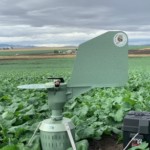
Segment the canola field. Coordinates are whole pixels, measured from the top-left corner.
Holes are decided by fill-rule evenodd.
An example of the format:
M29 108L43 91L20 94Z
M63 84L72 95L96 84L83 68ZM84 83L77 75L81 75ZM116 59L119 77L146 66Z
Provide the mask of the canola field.
M44 119L50 117L50 111L47 102L47 91L25 90L16 89L18 85L36 83L44 83L49 82L48 77L63 77L66 82L69 80L73 67L74 58L65 58L57 59L53 59L45 59L23 60L0 60L0 150L30 150L28 149L36 150L40 150L39 133L36 134L33 141L29 147L28 143L37 125ZM100 140L103 134L110 135L113 133L121 137L121 128L124 116L131 110L142 111L150 111L150 57L142 57L140 58L129 58L129 79L124 87L116 88L97 88L83 94L75 99L68 101L64 108L63 112L64 116L71 118L76 126L76 140L79 141L82 139L95 139Z

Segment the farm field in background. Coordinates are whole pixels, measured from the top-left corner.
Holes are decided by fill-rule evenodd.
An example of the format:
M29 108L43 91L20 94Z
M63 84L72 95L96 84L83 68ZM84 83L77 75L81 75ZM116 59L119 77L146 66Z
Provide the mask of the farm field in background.
M35 59L44 58L42 59L49 58L71 58L75 57L76 53L77 47L38 47L40 48L36 47L35 48L21 49L4 49L6 50L0 49L0 60L6 60L10 59L14 60L23 59ZM150 56L150 46L129 46L129 56L132 57Z
M45 73L45 72L49 73L53 73L50 71L55 71L59 72L68 70L68 72L72 72L71 71L73 67L73 63L75 59L76 58L52 58L50 59L38 59L20 60L0 60L0 70L1 70L0 74L6 73L10 73L15 72L19 74L19 73L28 72L32 73L32 72L38 72ZM150 70L150 57L132 57L128 59L129 72L134 70L142 72L149 72ZM31 69L33 71L31 72Z
M44 91L32 91L28 90L22 91L16 88L18 85L34 83L44 83L49 82L48 77L64 77L65 81L69 80L73 66L74 58L53 58L49 59L40 59L18 60L0 60L0 131L0 150L20 150L24 149L25 150L40 150L38 133L35 137L31 147L27 147L27 144L39 122L44 119L49 117L50 113L47 104L47 93ZM76 140L88 139L90 146L90 150L96 150L96 147L100 149L111 148L117 150L122 150L122 140L117 145L117 141L121 138L121 127L123 118L127 112L131 110L143 111L150 111L150 57L142 57L134 58L129 58L129 80L125 87L117 88L96 88L80 96L74 100L70 100L65 106L64 111L64 116L71 118L76 126ZM116 135L113 143L107 144L109 143L104 144L104 138L106 135L112 138Z
M129 45L129 50L141 50L150 49L150 46L144 45L146 46L136 45Z
M48 48L44 47L42 47L40 48L21 49L14 49L0 50L0 60L4 60L13 59L13 60L18 59L32 59L45 58L43 59L48 58L58 58L69 57L67 58L73 57L75 56L76 48L77 47L46 47Z

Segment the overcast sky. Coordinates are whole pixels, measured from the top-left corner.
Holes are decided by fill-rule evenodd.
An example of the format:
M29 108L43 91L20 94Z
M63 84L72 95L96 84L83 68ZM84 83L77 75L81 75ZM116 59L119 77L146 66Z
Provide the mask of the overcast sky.
M150 43L150 0L0 0L0 44L3 43L23 45L51 46L78 45L83 42L96 36L109 30L123 30L128 34L129 38L129 44L145 44Z

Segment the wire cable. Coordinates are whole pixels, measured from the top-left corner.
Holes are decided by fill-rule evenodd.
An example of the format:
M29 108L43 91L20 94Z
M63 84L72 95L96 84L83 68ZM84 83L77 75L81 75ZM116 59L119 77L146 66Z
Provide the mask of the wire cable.
M139 134L140 133L136 133L132 139L131 139L123 150L126 150L131 143Z
M27 145L30 146L33 141L33 139L38 130L39 129L42 122L39 122L39 123L34 131L34 132Z

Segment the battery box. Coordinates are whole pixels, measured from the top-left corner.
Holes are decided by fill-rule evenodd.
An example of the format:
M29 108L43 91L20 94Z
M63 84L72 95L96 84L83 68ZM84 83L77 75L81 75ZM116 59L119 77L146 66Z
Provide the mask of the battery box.
M150 112L144 112L130 111L125 117L123 123L123 129L122 127L123 133L123 147L127 147L126 146L133 137L138 133L139 133L131 143L128 147L129 148L134 147L132 146L137 146L139 145L144 141L150 144Z

